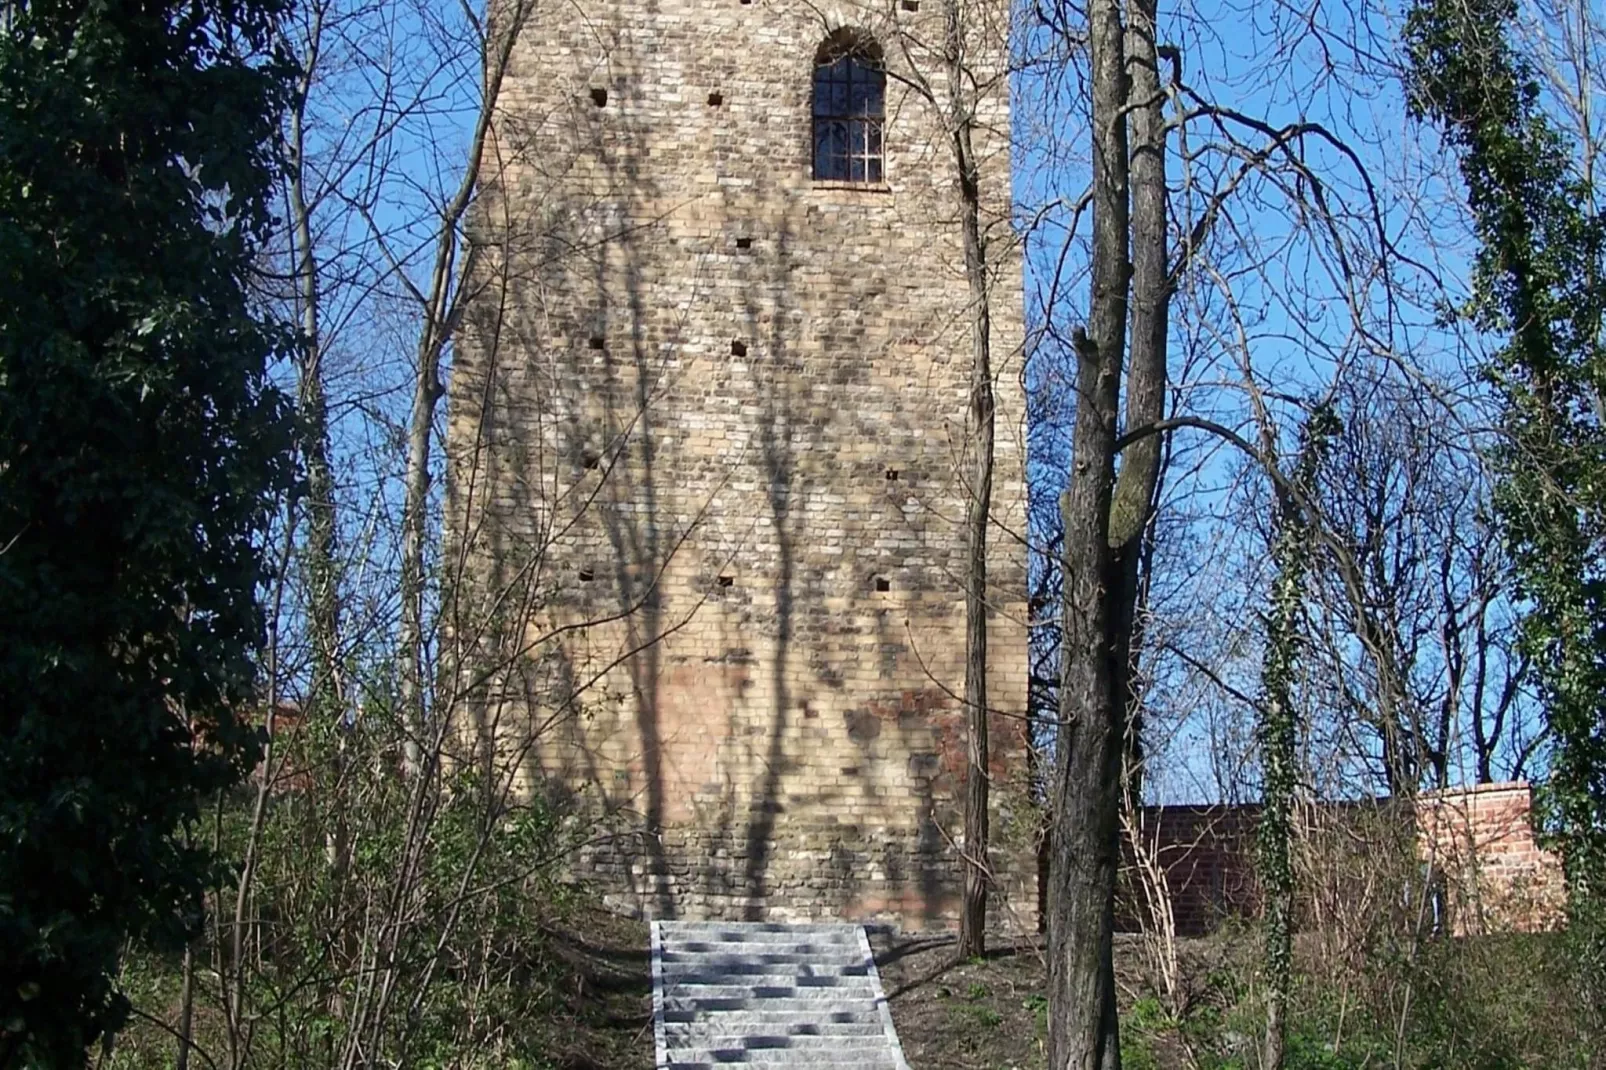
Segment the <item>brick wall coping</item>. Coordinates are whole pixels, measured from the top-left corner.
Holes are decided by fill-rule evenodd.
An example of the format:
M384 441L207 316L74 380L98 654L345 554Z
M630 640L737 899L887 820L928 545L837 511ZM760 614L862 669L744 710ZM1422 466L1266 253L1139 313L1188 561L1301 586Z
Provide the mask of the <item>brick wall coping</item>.
M1422 792L1418 797L1424 799L1447 799L1477 795L1529 793L1533 785L1526 781L1507 781L1494 783L1453 786L1445 789Z
M1451 799L1480 795L1531 793L1532 782L1522 780L1479 784L1468 784L1421 792L1416 796L1417 800L1438 799ZM1253 812L1261 810L1262 804L1257 801L1239 803L1209 802L1146 804L1141 809L1146 814L1171 813L1216 814L1224 811ZM1320 800L1318 806L1335 808L1385 804L1391 801L1389 795L1365 798Z

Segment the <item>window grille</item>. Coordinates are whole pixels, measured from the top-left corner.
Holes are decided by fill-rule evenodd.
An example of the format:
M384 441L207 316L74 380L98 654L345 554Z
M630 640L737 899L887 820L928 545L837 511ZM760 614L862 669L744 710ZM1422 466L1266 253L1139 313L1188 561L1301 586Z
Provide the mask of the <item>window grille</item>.
M881 183L884 178L883 134L886 75L874 43L858 37L841 38L833 35L821 49L816 59L813 88L813 178L819 180L859 183Z

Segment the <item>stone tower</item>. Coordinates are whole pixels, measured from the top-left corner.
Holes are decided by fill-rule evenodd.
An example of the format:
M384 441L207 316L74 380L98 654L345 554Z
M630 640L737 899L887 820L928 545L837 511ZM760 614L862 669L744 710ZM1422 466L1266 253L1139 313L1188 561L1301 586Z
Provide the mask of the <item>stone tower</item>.
M662 917L884 917L915 927L939 924L957 912L965 750L963 554L971 445L965 430L974 310L963 259L944 49L944 0L539 0L512 53L475 228L471 311L461 328L449 398L450 641L463 653L463 738L524 790L558 796L597 828L573 861L615 904ZM964 10L966 90L975 93L998 417L990 555L993 823L1001 924L1030 925L1030 829L1023 796L1026 680L1021 268L1009 226L1008 96L1005 65L1009 0L956 0Z

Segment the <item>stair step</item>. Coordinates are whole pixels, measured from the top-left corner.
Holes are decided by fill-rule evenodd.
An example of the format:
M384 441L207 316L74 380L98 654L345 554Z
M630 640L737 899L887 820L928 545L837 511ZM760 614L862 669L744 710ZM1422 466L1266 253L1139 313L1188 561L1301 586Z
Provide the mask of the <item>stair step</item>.
M882 1017L873 1006L855 1005L824 1011L816 1003L803 1007L778 1007L773 1002L756 1005L755 1009L730 1009L718 1012L719 1020L750 1020L792 1027L796 1025L881 1025ZM664 1007L663 1021L679 1025L706 1020L711 1016L695 1007Z
M659 1070L719 1070L736 1066L846 1070L909 1070L896 1039L879 980L862 928L844 924L791 925L783 924L657 922L653 927L653 965Z
M775 966L766 962L664 962L663 967L663 982L684 985L715 985L719 983L742 985L770 982L751 978L773 978L778 982L794 982L826 986L841 982L866 983L870 973L868 966Z
M665 949L661 958L665 966L673 964L727 964L736 965L759 964L781 967L800 966L847 968L865 968L861 950L844 948L843 953L829 956L806 951L777 951L773 945L759 945L763 949L742 953L722 948L713 951L695 952Z
M726 1026L721 1022L714 1032L680 1033L666 1030L666 1037L683 1050L714 1050L745 1049L751 1051L783 1051L826 1050L857 1053L869 1050L886 1050L886 1039L883 1033L851 1035L793 1035L768 1031L725 1033Z
M683 1039L704 1036L789 1036L794 1039L850 1039L860 1035L884 1044L888 1034L881 1022L773 1022L762 1015L753 1015L752 1019L736 1014L717 1014L690 1022L663 1022L663 1035ZM800 1048L809 1048L809 1044L800 1044Z
M701 996L720 998L739 996L766 998L809 997L845 999L852 998L874 999L874 988L863 978L847 978L792 976L778 977L773 980L694 975L677 979L664 978L665 994Z
M720 941L700 939L677 942L670 947L677 954L756 956L770 954L780 954L806 956L808 961L855 962L861 958L861 949L855 944L844 942L825 942L817 940L793 941Z
M778 946L809 944L827 947L857 944L857 935L837 928L819 928L794 931L743 928L726 926L702 928L684 932L665 932L665 941L682 945L698 945L747 944Z
M795 938L801 935L822 933L840 937L845 931L850 935L860 927L850 923L832 922L738 922L711 920L667 920L657 922L666 939L684 934L712 931L731 931L746 933L778 934Z
M787 998L828 1000L874 999L876 994L872 986L862 981L851 983L853 979L809 978L790 978L770 983L743 983L687 981L664 981L664 994L669 997L703 999L749 998L754 999Z
M817 1017L827 1017L836 1010L854 1006L858 1001L848 1003L822 995L817 998L795 997L754 998L750 997L704 998L665 997L664 1008L666 1014L671 1011L687 1011L705 1014L731 1012L770 1013L778 1011L810 1012Z
M774 1059L743 1059L736 1062L715 1062L705 1053L705 1062L690 1062L678 1056L661 1064L664 1070L718 1070L722 1067L787 1067L798 1065L809 1065ZM909 1066L903 1061L903 1057L884 1054L873 1059L838 1059L830 1064L843 1070L909 1070Z
M688 957L666 955L663 960L663 970L665 977L690 972L700 973L720 970L742 974L754 974L842 976L868 976L869 964L849 961L825 963L816 958L800 955L791 957L792 961L774 961L776 956L745 958L730 956Z
M687 1061L702 1064L725 1065L735 1063L749 1065L798 1065L821 1066L874 1065L892 1068L897 1064L890 1050L884 1047L878 1051L857 1050L845 1053L828 1050L800 1049L750 1049L734 1047L721 1049L691 1048L674 1050L673 1062Z

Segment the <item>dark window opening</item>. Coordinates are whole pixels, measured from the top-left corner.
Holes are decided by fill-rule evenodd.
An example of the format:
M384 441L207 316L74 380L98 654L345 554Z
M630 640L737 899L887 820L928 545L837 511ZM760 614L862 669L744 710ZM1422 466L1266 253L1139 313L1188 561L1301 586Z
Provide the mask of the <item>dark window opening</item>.
M817 53L813 85L813 178L820 180L879 184L884 178L883 126L884 122L886 76L879 46L869 36L853 31L839 31L828 38Z
M754 240L750 237L738 237L735 242L737 250L751 250Z
M733 586L735 577L727 575L722 575L718 577L718 586L722 588L729 588Z
M601 336L592 336L589 340L589 348L593 350L601 350L605 348L605 339Z
M886 481L898 481L900 477L900 473L898 469L894 468L887 468L885 475Z
M597 107L602 107L607 104L608 94L606 88L593 88L590 92L591 99Z
M745 357L747 354L747 348L746 344L740 341L732 341L731 346L731 354L736 357Z
M716 91L709 94L707 98L707 102L709 106L714 107L722 106L723 102L723 97L721 93Z
M874 583L876 592L889 592L891 587L890 580L885 577L876 577Z
M578 573L578 579L582 582L592 582L594 578L594 573L592 569L588 568L581 568Z
M919 9L919 0L902 0L901 4L902 10L910 12L917 12Z

